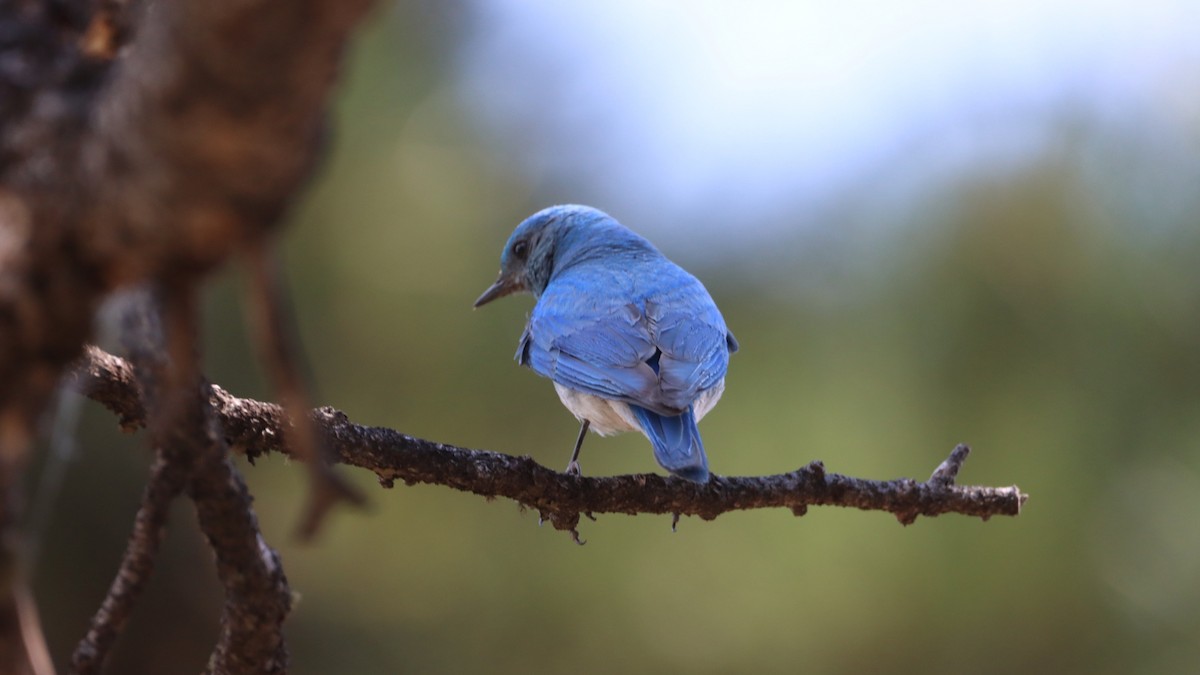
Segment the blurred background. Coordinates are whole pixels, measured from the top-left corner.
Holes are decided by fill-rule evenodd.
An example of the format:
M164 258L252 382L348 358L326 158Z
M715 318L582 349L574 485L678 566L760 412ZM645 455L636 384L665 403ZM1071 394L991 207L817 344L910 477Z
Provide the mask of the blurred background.
M303 473L277 456L245 469L267 537L281 553L298 601L288 626L295 674L433 672L1193 673L1200 662L1200 46L1200 5L1190 0L1054 0L771 2L426 2L381 5L355 45L337 103L331 158L291 217L284 248L318 403L341 407L353 420L459 445L529 455L554 469L565 465L577 428L548 383L511 361L531 298L506 299L473 313L470 303L494 278L503 241L522 218L551 203L581 202L605 209L705 281L743 347L732 361L725 399L701 427L715 472L768 475L823 459L829 470L868 478L925 477L960 440L975 448L961 482L1019 486L1033 496L1021 517L982 521L949 515L902 527L888 514L817 508L799 520L783 510L728 514L712 522L608 515L582 525L583 548L514 505L427 486L379 489L364 471L343 471L370 493L369 511L337 511L315 546L292 540L305 487ZM142 438L120 436L111 415L85 402L76 452L46 531L37 589L52 648L63 662L107 589L132 522L148 463ZM201 670L216 634L221 592L189 504L179 504L155 577L108 672L188 674ZM207 301L206 369L212 379L238 395L270 398L245 330L237 269L214 278ZM589 438L581 464L591 475L658 471L644 438Z

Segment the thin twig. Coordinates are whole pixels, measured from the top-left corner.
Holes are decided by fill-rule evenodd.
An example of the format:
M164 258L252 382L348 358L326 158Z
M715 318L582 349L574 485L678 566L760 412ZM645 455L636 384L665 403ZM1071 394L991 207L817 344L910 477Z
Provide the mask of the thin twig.
M363 494L341 478L329 465L326 452L319 442L312 425L306 414L312 406L308 390L300 374L298 352L286 289L274 252L272 242L262 239L250 245L247 257L250 303L248 313L254 326L261 357L287 415L298 423L285 426L286 442L308 466L309 484L308 501L298 529L300 539L309 540L315 535L328 512L341 500L361 506L365 501Z
M218 576L225 589L225 600L221 617L221 634L205 673L215 675L286 674L289 658L283 634L283 624L291 610L292 596L278 555L263 539L251 504L253 500L242 478L228 457L211 458L197 472L187 490L195 503L199 523L216 555Z
M72 674L77 675L89 675L101 672L105 659L132 613L134 606L154 570L156 557L164 536L171 503L184 487L186 475L179 467L170 463L161 451L154 464L137 513L132 531L116 575L101 606L93 617L86 635L77 646L71 660Z
M922 516L956 513L984 518L1017 514L1028 497L1016 487L957 486L952 478L968 455L966 445L956 448L944 469L927 482L904 479L884 481L862 479L827 472L819 461L788 473L757 477L714 477L707 485L656 475L593 477L572 476L543 467L529 458L464 448L412 437L390 429L357 425L332 407L313 410L310 417L340 462L373 471L385 487L395 482L438 484L488 497L506 497L535 510L560 529L574 532L582 513L676 513L710 519L728 511L758 508L787 508L802 516L809 506L830 505L891 512L905 525ZM272 451L293 455L285 440L286 416L278 405L235 397L214 384L210 386L210 398L230 446L252 458ZM76 369L80 391L122 415L137 409L136 392L120 359L90 346Z
M22 583L14 586L14 598L21 626L21 631L25 652L29 660L32 675L55 675L55 670L45 638L36 602L28 584Z

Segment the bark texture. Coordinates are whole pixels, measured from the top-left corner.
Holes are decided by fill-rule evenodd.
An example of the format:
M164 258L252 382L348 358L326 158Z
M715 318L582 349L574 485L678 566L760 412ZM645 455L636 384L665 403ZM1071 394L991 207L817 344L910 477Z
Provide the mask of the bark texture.
M957 486L954 479L970 451L966 445L957 446L926 482L907 479L881 481L850 477L826 471L822 463L816 461L789 473L755 477L715 476L707 485L653 474L606 477L574 476L548 469L528 457L474 450L417 438L386 428L357 425L333 407L313 409L309 417L337 462L373 471L386 488L395 482L436 484L489 497L506 497L537 511L558 528L575 533L581 516L602 513L695 515L708 520L728 511L761 508L787 508L802 516L809 506L829 505L890 512L907 525L918 517L955 513L987 519L995 515L1017 516L1028 497L1016 487ZM231 447L253 459L272 452L294 455L286 440L290 422L279 405L237 397L210 383L207 394ZM138 424L139 393L124 360L90 346L76 371L78 389L119 415L126 427Z

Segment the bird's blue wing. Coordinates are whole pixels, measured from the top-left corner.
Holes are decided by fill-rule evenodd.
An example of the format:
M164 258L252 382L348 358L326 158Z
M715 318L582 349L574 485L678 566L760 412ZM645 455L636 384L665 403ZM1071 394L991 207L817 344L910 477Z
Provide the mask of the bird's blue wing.
M646 314L653 327L656 345L662 353L659 363L659 378L664 400L676 407L683 407L695 400L699 393L714 386L725 377L731 350L730 335L718 310L702 286L698 282L646 302Z
M539 300L532 313L519 347L518 360L539 374L571 389L611 399L652 402L657 398L657 375L646 362L656 352L639 311L627 301L621 302L618 294L606 294L576 280L568 279L551 285Z
M549 285L534 309L518 349L518 361L559 384L583 392L636 404L663 415L677 415L687 410L699 393L721 381L728 363L729 345L723 319L701 284L683 270L664 260L665 266L657 270L595 270L559 278Z

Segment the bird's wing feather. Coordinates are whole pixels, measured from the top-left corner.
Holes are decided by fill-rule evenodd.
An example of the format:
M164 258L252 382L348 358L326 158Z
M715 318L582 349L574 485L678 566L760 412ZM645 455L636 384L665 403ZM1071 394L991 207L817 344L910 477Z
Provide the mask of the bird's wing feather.
M722 317L704 289L697 283L695 288L690 288L674 297L671 302L647 303L647 314L656 328L656 344L662 351L659 374L662 390L667 401L680 401L683 406L695 400L699 393L715 385L725 376L729 358L729 351L726 339L727 332Z
M670 268L651 278L656 286L653 293L640 292L619 275L608 272L603 276L581 274L562 278L549 285L535 307L518 349L518 361L553 381L579 391L639 405L663 415L677 415L686 410L700 392L716 384L723 377L728 360L727 332L719 312L699 282L669 262Z
M522 340L519 360L539 374L569 388L611 399L645 403L655 408L662 408L654 402L658 386L655 372L646 362L655 352L649 333L631 310L622 306L614 299L607 300L568 282L550 286L534 309Z

